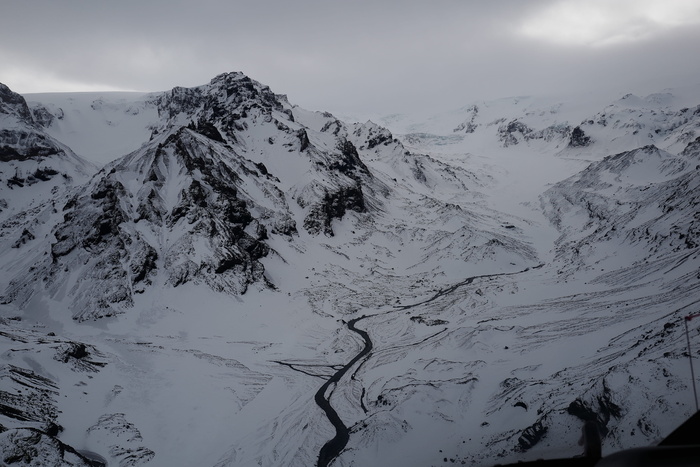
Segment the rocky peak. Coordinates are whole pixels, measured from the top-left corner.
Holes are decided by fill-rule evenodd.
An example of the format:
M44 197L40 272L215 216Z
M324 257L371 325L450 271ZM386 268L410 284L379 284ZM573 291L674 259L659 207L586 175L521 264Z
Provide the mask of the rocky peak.
M583 147L588 146L591 142L591 137L587 136L579 125L572 130L569 142L569 147Z
M265 107L272 109L282 110L280 99L287 99L273 93L268 86L262 84L254 80L239 72L232 72L218 75L209 82L209 95L220 96L225 95L226 101L235 105L240 104L246 101L255 101Z
M367 121L365 124L355 124L352 134L356 140L356 146L359 142L359 149L366 149L370 150L382 145L386 146L395 141L393 136L389 130L376 124L371 121Z
M0 82L0 114L13 115L21 121L28 124L32 124L33 122L30 110L25 100L21 95L10 90L10 88Z
M254 108L261 109L263 113L269 114L273 110L284 112L284 105L286 97L274 94L269 87L263 85L239 72L232 72L219 75L212 79L209 84L192 88L176 87L170 91L157 96L155 100L160 116L166 118L166 125L183 125L193 122L200 125L204 122L218 125L225 129L241 130L245 128L236 123L243 118ZM291 119L291 111L286 111L287 116Z

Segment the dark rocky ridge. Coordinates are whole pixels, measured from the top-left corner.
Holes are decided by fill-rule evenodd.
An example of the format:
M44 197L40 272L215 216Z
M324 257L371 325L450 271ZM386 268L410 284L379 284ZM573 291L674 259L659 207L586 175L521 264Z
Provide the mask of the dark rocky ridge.
M569 137L572 132L571 127L567 124L554 124L540 130L536 130L528 126L524 123L516 119L511 121L506 125L499 126L498 131L498 137L504 147L514 146L524 141L527 142L535 140L543 140L548 142L554 140L561 140Z
M591 138L584 133L584 132L579 125L572 130L569 143L569 147L583 147L588 146L591 142Z
M267 254L267 229L253 218L245 201L238 196L237 184L241 179L219 156L213 147L208 147L188 129L183 128L159 141L154 142L132 158L120 162L101 172L92 183L65 204L62 222L54 228L55 241L50 245L50 261L36 267L29 281L26 276L11 281L6 299L28 300L35 292L34 281L44 277L49 291L59 290L66 278L64 272L79 265L87 265L86 271L78 280L73 290L77 306L74 318L80 320L111 316L133 306L135 294L143 293L161 269L167 278L165 283L175 286L192 281L204 281L216 290L242 294L250 283L263 280L264 269L258 260ZM167 207L165 191L171 182L162 171L166 166L178 171L188 179L180 191L177 203ZM170 244L153 244L144 236L141 224L151 231L180 232ZM196 237L203 239L212 252L204 255L209 258L198 263L189 259L197 247ZM126 187L122 178L135 171L141 182L136 193Z
M26 123L32 123L32 116L29 108L24 98L19 94L12 91L4 84L0 83L0 114L14 115L19 120Z
M246 118L251 110L256 109L269 116L272 110L285 113L283 102L287 98L275 94L267 87L240 73L234 72L219 75L211 80L210 84L192 88L177 87L154 98L159 114L165 123L165 127L176 124L176 119L183 114L200 128L205 127L212 134L211 130L218 127L220 131L235 142L235 133L246 129L245 122L241 121ZM291 112L286 112L287 116L292 119ZM220 141L221 134L214 137ZM156 131L162 131L163 126Z
M0 115L5 115L17 123L9 129L0 129L0 162L8 162L14 160L40 159L59 154L65 156L66 150L62 145L44 133L40 125L36 123L24 97L12 91L0 82Z

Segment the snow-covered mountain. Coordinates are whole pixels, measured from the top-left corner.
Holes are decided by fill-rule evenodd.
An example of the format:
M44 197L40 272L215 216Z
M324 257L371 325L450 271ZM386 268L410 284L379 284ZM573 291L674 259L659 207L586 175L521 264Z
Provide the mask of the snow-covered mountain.
M78 156L68 147L50 136L44 129L41 123L42 114L36 112L32 112L23 97L11 91L7 86L0 84L0 163L0 177L3 181L0 185L0 222L4 222L14 214L31 211L50 198L59 199L65 196L65 191L71 187L83 183L96 171L96 167Z
M623 98L600 110L528 97L480 103L417 122L395 116L379 120L396 131L371 123L346 123L328 113L303 110L242 73L227 73L202 86L148 94L32 95L29 103L5 87L0 88L3 208L0 235L0 381L0 447L4 459L84 465L346 465L441 465L447 462L486 465L542 457L570 457L579 453L577 443L584 421L594 420L604 437L604 453L653 442L668 433L693 411L682 317L698 311L700 235L697 224L700 103L669 94ZM99 170L84 160L110 161ZM692 339L698 340L698 327L692 322Z

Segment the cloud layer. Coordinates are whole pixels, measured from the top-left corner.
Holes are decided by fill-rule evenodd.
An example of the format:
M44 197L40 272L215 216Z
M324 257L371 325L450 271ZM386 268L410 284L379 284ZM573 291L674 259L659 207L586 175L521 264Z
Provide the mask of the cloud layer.
M554 2L530 14L521 24L520 32L526 36L561 45L605 47L621 44L632 44L637 42L650 41L678 28L700 26L700 3L696 0L669 0L662 2L654 0L589 0L585 2L568 0Z
M110 89L154 91L206 83L217 73L239 70L287 95L292 102L307 108L343 112L365 111L387 113L412 109L461 106L475 99L550 92L649 92L700 80L700 64L693 58L700 40L700 1L593 0L578 3L569 0L415 1L260 0L202 0L198 2L164 0L104 2L81 0L36 0L4 4L0 24L0 81L20 92Z

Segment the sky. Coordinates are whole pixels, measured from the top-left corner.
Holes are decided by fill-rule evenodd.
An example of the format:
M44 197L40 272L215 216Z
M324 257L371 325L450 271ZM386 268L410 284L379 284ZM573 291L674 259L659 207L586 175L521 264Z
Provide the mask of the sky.
M176 86L197 86L224 72L239 71L289 97L290 102L308 109L344 113L361 112L385 114L419 110L457 108L478 100L527 95L589 93L619 96L628 92L643 94L680 86L700 84L700 0L351 0L116 0L0 0L0 81L18 93L127 90L164 91Z

